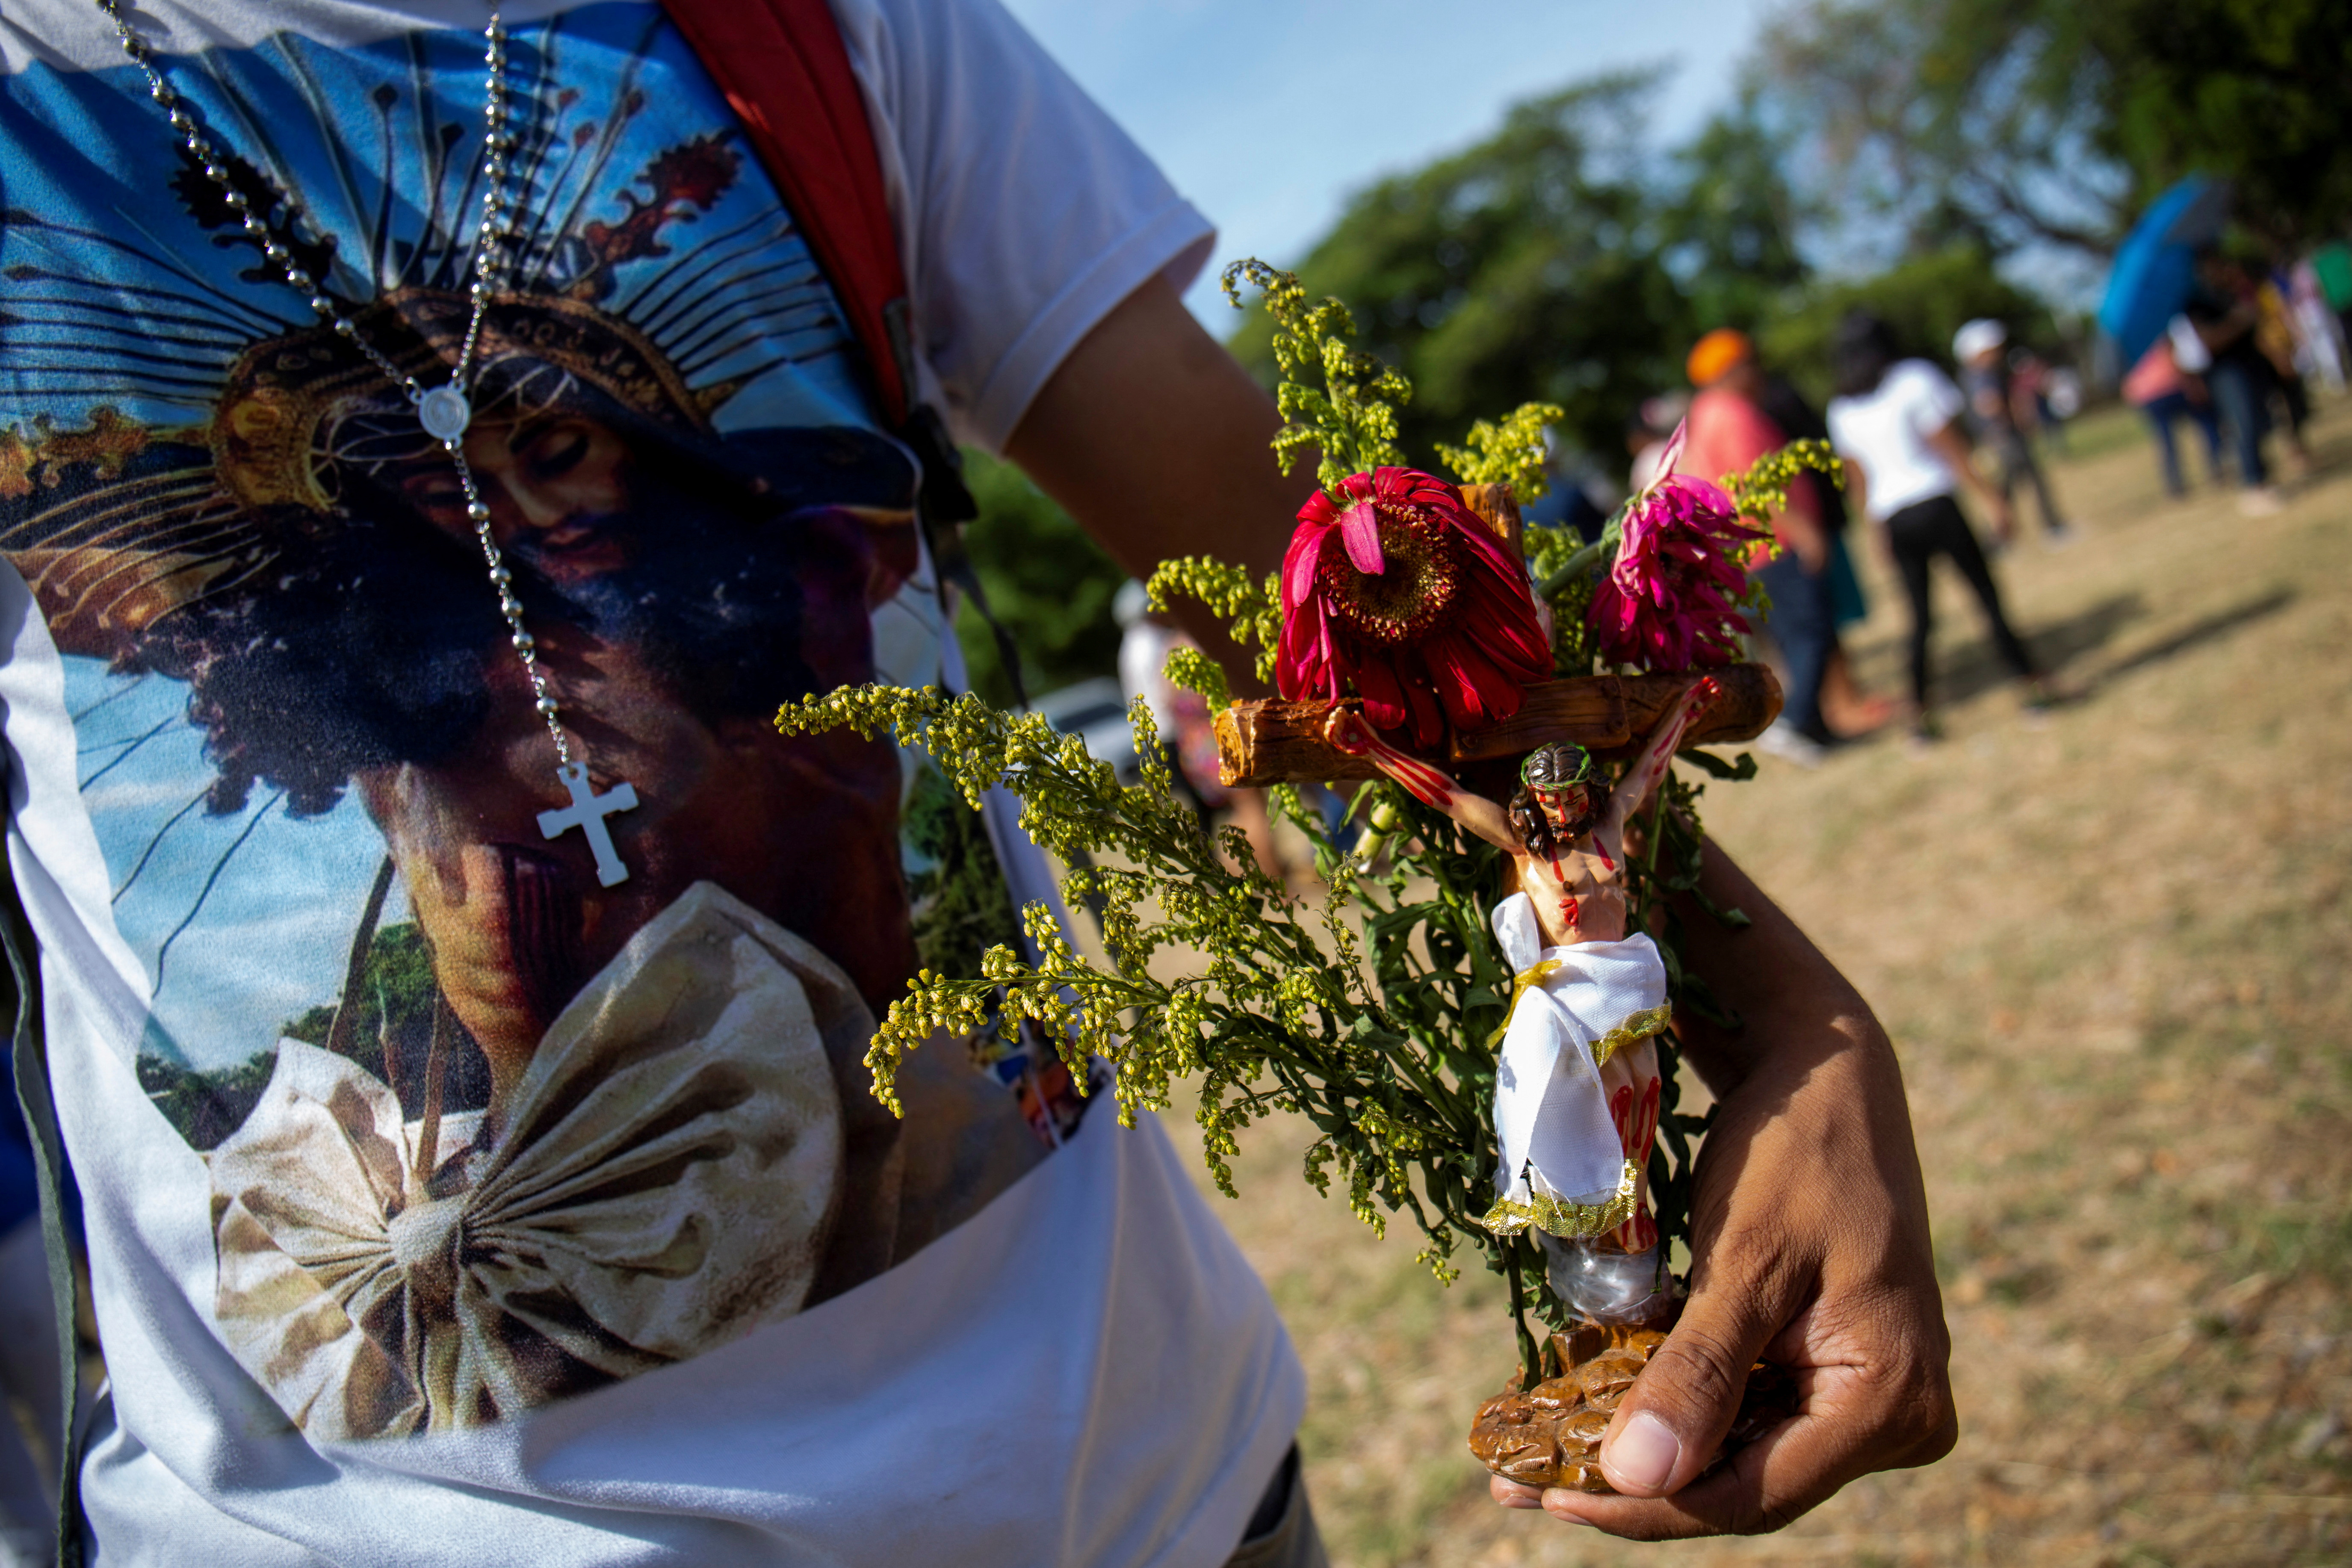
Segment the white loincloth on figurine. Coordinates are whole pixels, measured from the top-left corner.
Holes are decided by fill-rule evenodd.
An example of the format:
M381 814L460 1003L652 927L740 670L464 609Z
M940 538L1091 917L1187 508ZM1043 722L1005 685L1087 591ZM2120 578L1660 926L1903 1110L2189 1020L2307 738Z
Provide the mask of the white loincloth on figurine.
M1627 1157L1600 1072L1610 1056L1664 1030L1671 1016L1664 963L1649 935L1547 948L1528 896L1519 892L1497 904L1491 918L1503 957L1516 979L1497 1064L1495 1124L1501 1149L1496 1203L1480 1223L1497 1234L1515 1234L1531 1225L1556 1237L1590 1237L1617 1228L1632 1216L1640 1189L1641 1168Z

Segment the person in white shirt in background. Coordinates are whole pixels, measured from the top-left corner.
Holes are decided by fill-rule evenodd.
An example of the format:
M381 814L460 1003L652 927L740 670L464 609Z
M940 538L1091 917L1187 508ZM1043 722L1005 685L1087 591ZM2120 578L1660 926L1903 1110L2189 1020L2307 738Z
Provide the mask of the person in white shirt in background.
M2012 525L2009 497L1973 467L1961 421L1968 401L1948 375L1927 360L1902 356L1885 322L1867 311L1854 311L1843 320L1832 342L1832 369L1838 394L1826 410L1833 446L1846 461L1853 503L1874 525L1910 602L1909 660L1916 742L1931 742L1941 734L1932 710L1929 640L1933 626L1931 565L1938 554L1949 558L1979 599L1998 653L2026 689L2028 705L2038 709L2051 700L2051 689L2007 618L1984 550L1958 504L1955 492L1965 485L1983 505L1998 534L2007 534Z

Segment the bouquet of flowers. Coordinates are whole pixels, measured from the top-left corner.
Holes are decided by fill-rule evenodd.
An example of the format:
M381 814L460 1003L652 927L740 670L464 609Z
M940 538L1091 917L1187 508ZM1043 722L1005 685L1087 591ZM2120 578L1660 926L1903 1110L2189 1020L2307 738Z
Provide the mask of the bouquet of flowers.
M1719 1015L1702 978L1682 968L1675 894L1717 920L1742 921L1699 897L1701 784L1667 766L1679 745L1753 737L1778 710L1769 672L1738 661L1754 592L1741 564L1797 473L1832 459L1802 443L1717 486L1671 472L1627 502L1597 542L1519 525L1515 500L1541 494L1543 431L1560 410L1532 403L1437 451L1452 479L1410 467L1396 440L1404 377L1359 347L1344 305L1309 302L1296 278L1250 260L1226 269L1228 297L1256 285L1276 321L1283 465L1313 447L1320 474L1279 573L1266 577L1202 557L1166 562L1149 583L1156 605L1190 594L1221 616L1282 700L1234 703L1224 670L1195 648L1172 655L1168 674L1217 710L1225 781L1268 787L1270 808L1312 843L1323 897L1297 898L1258 870L1239 828L1211 839L1173 790L1147 706L1130 710L1143 779L1130 787L1042 720L932 689L846 688L785 706L776 721L789 734L845 726L920 746L971 805L998 785L1020 797L1024 830L1066 866L1066 897L1099 912L1103 963L1082 955L1042 904L1025 910L1026 952L993 946L972 975L921 972L884 1019L866 1058L885 1104L902 1057L938 1037L1034 1022L1086 1084L1091 1059L1109 1064L1121 1121L1169 1107L1179 1082L1194 1082L1206 1164L1229 1195L1240 1129L1279 1112L1313 1127L1304 1176L1383 1234L1390 1215L1407 1215L1439 1280L1452 1282L1465 1248L1507 1279L1520 1375L1480 1416L1472 1445L1494 1468L1524 1479L1601 1486L1574 1418L1611 1408L1675 1310L1669 1248L1686 1233L1692 1146L1707 1121L1676 1109L1673 1018ZM1301 791L1318 784L1348 789L1359 838L1345 848ZM1687 749L1683 758L1715 779L1746 779L1755 764Z

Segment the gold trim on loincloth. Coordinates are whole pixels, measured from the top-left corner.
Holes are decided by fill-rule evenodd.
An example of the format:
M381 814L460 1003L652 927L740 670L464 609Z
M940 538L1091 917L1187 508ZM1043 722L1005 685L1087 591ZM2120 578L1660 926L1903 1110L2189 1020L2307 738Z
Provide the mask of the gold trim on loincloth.
M1582 1204L1538 1192L1525 1202L1499 1198L1476 1223L1495 1235L1519 1235L1530 1226L1559 1237L1594 1237L1620 1227L1633 1216L1642 1169L1634 1161L1625 1160L1617 1191L1601 1204Z

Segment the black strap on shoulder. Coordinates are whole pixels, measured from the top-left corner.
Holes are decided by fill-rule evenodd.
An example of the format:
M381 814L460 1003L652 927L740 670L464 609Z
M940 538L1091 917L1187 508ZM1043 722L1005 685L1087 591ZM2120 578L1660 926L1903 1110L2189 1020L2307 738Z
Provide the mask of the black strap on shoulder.
M56 1560L59 1568L84 1568L84 1525L79 1490L79 1427L76 1418L79 1391L79 1360L75 1311L76 1250L65 1222L65 1194L69 1178L59 1133L46 1049L37 951L17 888L5 863L5 846L0 846L0 938L5 941L8 982L14 992L13 1064L16 1094L35 1152L40 1214L58 1337L62 1420L56 1440L58 1468L58 1505Z

